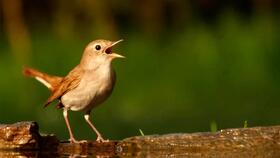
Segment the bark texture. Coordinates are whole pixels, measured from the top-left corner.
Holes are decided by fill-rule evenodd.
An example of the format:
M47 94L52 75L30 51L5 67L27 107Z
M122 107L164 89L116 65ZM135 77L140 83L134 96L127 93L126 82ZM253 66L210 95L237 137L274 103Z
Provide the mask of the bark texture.
M165 157L169 156L178 157L204 157L211 158L234 157L239 158L252 157L269 158L280 157L280 126L227 129L212 133L208 132L198 133L183 133L160 135L138 136L128 138L118 141L112 141L101 143L94 141L88 141L77 144L72 144L67 141L60 141L53 135L40 135L38 126L36 122L18 122L18 123L7 125L0 125L0 157L7 157L19 156L34 157L38 156L48 157L71 156L86 156L90 155L112 157L116 156L123 157Z

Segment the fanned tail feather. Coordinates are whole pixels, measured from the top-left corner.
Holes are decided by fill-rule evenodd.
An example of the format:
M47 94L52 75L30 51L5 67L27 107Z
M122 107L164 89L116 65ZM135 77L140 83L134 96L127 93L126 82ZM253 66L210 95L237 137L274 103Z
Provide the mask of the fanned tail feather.
M52 91L59 85L63 78L58 76L52 76L45 73L39 71L35 69L27 67L24 67L23 69L23 73L24 75L29 77L33 77L37 80L43 84L49 89Z

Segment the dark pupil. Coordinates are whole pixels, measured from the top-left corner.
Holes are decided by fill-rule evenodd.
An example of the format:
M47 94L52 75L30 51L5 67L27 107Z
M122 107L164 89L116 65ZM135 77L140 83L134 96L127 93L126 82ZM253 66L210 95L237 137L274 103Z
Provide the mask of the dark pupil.
M96 50L100 50L101 48L101 46L100 45L96 45L95 48Z

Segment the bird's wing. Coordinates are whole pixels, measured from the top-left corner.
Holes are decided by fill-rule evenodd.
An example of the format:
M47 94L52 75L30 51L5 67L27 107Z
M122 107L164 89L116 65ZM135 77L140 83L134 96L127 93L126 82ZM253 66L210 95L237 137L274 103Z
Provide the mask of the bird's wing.
M69 91L70 91L78 86L84 73L84 71L82 71L82 68L81 70L78 64L72 71L70 71L68 75L64 78L63 79L57 89L56 88L48 99L44 106L46 107L48 105L55 100L59 98L64 94Z

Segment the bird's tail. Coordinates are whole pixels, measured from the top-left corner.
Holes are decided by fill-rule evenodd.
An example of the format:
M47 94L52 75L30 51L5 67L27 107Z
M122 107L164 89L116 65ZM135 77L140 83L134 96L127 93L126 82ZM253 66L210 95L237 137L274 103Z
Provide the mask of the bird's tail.
M52 76L45 73L39 71L35 69L27 67L24 67L23 70L23 74L26 76L33 77L40 82L45 85L48 89L52 91L59 85L63 78L58 76Z

